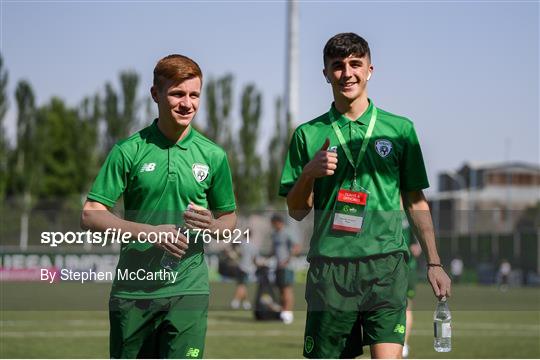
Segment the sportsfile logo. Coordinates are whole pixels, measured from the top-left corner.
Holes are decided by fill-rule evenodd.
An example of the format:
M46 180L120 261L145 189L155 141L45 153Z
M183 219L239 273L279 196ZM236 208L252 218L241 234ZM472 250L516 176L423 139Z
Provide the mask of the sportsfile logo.
M155 170L156 164L157 163L144 163L141 168L140 170L141 174L143 172L151 172Z

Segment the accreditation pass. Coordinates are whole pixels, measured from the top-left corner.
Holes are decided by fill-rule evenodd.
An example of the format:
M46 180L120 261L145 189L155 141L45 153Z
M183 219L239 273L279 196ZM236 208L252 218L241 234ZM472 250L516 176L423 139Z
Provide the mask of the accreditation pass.
M333 230L337 230L355 233L361 232L367 203L368 193L363 191L355 191L344 189L340 189L338 193L334 214L334 218L332 228Z

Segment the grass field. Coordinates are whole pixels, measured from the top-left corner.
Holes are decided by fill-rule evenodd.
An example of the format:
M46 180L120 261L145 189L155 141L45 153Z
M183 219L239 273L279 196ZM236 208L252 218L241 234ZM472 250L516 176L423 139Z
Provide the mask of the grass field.
M71 283L54 284L2 283L0 331L0 358L108 358L108 316L105 308L110 284L86 284L82 286ZM455 286L451 306L453 318L453 351L447 354L439 354L433 351L432 316L435 301L426 285L419 285L416 302L415 325L411 337L411 357L420 358L540 358L540 289L511 289L503 294L493 287ZM218 283L212 285L211 308L209 316L205 358L300 358L305 317L302 284L295 287L298 303L294 324L286 326L278 322L255 322L251 312L227 310L227 305L234 289L234 284Z

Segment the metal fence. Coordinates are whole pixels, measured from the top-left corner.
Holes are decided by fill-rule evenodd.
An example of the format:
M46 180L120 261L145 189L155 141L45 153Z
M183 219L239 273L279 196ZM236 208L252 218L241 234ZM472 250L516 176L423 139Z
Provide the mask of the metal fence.
M510 262L514 271L518 271L523 283L534 282L540 273L540 229L505 233L500 232L467 234L449 231L439 232L436 237L439 253L444 264L449 265L453 258L460 257L463 261L466 270L476 272L478 277L483 272L496 274L499 265L504 259ZM21 242L21 234L23 211L19 201L5 201L0 208L0 254L12 253L69 252L94 253L114 253L119 251L119 246L96 247L86 243L52 248L44 246L40 240L43 232L76 232L80 231L80 205L59 209L34 208L28 215L28 234L26 242ZM268 252L270 247L270 219L275 210L264 210L239 215L239 228L252 229L251 240L262 254ZM303 222L289 221L289 229L303 242L304 256L307 251L312 230L313 215L312 214ZM208 253L217 253L225 244L211 244L207 247ZM281 210L282 214L287 217L286 211Z

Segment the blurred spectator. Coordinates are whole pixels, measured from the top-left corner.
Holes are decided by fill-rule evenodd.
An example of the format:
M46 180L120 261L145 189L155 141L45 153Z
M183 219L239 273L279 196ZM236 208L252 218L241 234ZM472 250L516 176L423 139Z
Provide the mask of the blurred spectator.
M508 289L509 278L511 271L511 264L505 259L503 259L500 265L499 270L500 287L499 287L501 291L507 291Z
M282 307L276 300L273 284L270 279L270 268L274 263L270 258L262 256L258 256L255 261L257 268L256 272L257 280L257 290L254 303L255 303L254 315L257 320L281 320L281 316Z
M452 279L455 284L459 284L463 271L463 267L464 265L462 260L460 256L458 256L452 260L450 268Z
M294 318L292 310L294 303L294 294L293 290L294 278L294 272L291 266L291 259L299 254L301 247L297 237L292 235L286 228L284 218L279 214L274 214L271 219L272 231L271 237L272 241L272 254L276 260L276 284L280 290L280 294L282 309L280 316L281 320L286 324L292 323Z
M246 285L250 275L253 271L253 261L257 255L255 247L247 243L238 244L234 243L225 249L220 256L219 265L219 273L223 276L235 279L237 284L233 298L231 302L231 308L238 309L241 307L246 310L251 310L251 304L248 298L247 286Z

